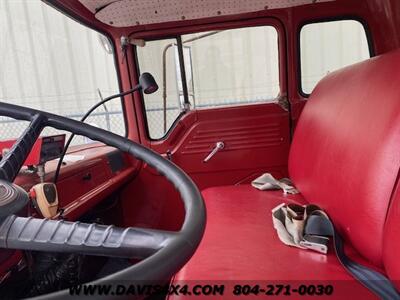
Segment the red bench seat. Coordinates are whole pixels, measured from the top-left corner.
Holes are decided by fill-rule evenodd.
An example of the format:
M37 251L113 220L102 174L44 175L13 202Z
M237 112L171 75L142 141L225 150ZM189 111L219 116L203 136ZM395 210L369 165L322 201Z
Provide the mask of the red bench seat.
M334 285L336 291L329 299L354 296L368 298L376 297L348 274L336 258L332 246L327 256L311 251L289 247L280 242L272 225L271 209L283 202L314 203L326 210L346 243L348 256L389 276L397 286L400 279L400 264L396 253L400 251L400 195L393 194L400 166L400 50L398 50L343 69L329 74L316 87L304 109L298 123L291 148L289 160L289 175L302 195L283 196L281 191L259 191L249 186L215 187L203 191L208 217L205 235L196 253L184 268L175 276L174 281L199 281L203 280L232 282L237 281L272 282L298 284L316 281L320 283Z

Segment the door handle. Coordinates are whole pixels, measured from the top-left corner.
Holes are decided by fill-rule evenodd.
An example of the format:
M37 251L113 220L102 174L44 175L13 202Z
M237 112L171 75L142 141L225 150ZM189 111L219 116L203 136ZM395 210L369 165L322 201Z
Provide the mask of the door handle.
M224 149L225 145L223 141L222 141L215 143L215 146L211 152L207 155L203 161L203 163L205 163L209 161L217 152L223 149Z

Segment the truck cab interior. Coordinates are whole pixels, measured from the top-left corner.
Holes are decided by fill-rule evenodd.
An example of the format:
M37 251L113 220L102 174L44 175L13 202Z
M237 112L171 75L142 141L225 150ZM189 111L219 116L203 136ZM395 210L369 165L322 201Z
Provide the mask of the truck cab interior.
M105 93L117 95L103 98L88 115L84 115L94 101L67 95L54 107L44 97L46 88L55 93L69 84L74 88L92 84L85 63L97 57L96 51L63 23L57 23L77 46L60 38L55 42L38 42L48 53L49 65L62 65L61 73L41 74L41 65L46 63L38 58L29 73L26 61L4 55L1 79L0 126L0 286L1 298L63 299L71 294L71 287L86 284L154 285L177 286L185 285L224 286L223 299L271 296L278 298L310 296L334 299L400 299L400 261L397 256L400 246L400 190L399 186L400 148L400 2L396 0L256 0L252 1L206 0L201 1L151 0L43 0L40 4L45 36L55 29L49 20L52 14L100 35L101 49L112 63L106 69L95 64L91 71L99 76L113 74L117 90L106 89L107 77L103 80ZM331 240L327 254L286 246L279 240L270 212L281 203L302 205L316 204L327 213L341 239L347 260L383 276L384 283L376 280L374 289L351 273L338 257ZM120 294L90 294L96 298L200 299L219 296L205 289L199 294L174 290L147 294L122 288ZM265 172L277 178L290 178L299 193L287 194L279 190L260 191L250 183ZM12 6L3 2L10 40L0 51L18 46L18 24L12 22ZM28 102L30 80L41 88L40 105ZM33 57L39 58L41 52L32 37L22 48ZM33 29L40 21L30 14L35 9L22 4L25 13L18 17L28 19ZM79 115L67 114L64 106L68 101L81 110ZM83 75L69 77L72 83L64 82L63 74L81 69ZM76 46L73 65L67 59ZM71 132L79 142L70 145ZM20 131L12 131L16 125L24 124ZM394 288L389 293L383 285Z

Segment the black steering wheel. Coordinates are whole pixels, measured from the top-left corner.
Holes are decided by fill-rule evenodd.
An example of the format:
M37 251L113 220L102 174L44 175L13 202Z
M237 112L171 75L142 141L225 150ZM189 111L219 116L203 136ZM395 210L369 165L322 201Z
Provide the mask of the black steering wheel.
M21 136L0 162L0 248L56 252L68 252L95 255L137 258L142 259L139 263L93 282L93 284L127 282L131 284L152 284L169 279L188 261L195 251L204 233L206 217L205 207L201 194L191 179L178 167L158 154L143 146L132 141L107 131L70 119L42 111L0 102L0 116L6 116L14 119L30 121L29 125ZM78 222L20 217L14 215L26 205L29 199L27 193L13 182L42 130L46 126L71 132L78 135L82 135L114 147L130 154L154 168L172 183L179 192L185 208L185 218L181 230L174 232L132 227L124 228L95 224L87 224ZM40 296L39 299L59 299L68 295L68 291L64 290Z

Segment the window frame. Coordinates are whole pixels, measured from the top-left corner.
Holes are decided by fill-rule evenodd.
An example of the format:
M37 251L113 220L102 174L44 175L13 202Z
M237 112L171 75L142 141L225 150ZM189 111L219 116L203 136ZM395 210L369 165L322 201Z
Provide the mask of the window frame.
M183 44L178 45L183 35L219 30L232 30L245 28L269 26L275 28L278 40L278 74L280 90L280 94L287 94L288 90L287 65L287 31L282 21L274 17L259 17L251 20L224 22L213 24L207 24L199 27L193 26L181 29L171 34L152 35L152 32L146 32L132 33L130 37L139 39L143 39L147 42L169 39L176 39L179 51ZM194 111L193 109L186 110L182 110L162 137L158 138L154 138L150 136L149 128L143 91L139 92L140 97L141 111L143 118L146 137L150 142L161 142L167 140L171 133L178 123L181 118L189 112ZM133 46L133 53L137 77L141 74L138 56L137 46ZM244 105L258 105L267 104L264 102L253 103L234 104L218 107L218 109L227 109ZM181 78L182 82L186 75L182 76L182 70L186 70L185 68L183 56L179 54L179 60L181 71ZM189 99L187 85L187 81L183 90L184 100ZM202 110L215 109L215 107L201 108Z
M184 110L181 111L174 121L162 137L158 138L152 138L150 134L146 110L146 106L144 98L144 94L141 88L139 91L141 107L141 111L144 122L144 126L146 134L147 139L151 141L161 141L165 140L181 118L188 112ZM149 42L171 39L175 39L179 50L182 46L177 43L182 40L177 37L182 35L168 35L166 36L160 37L152 39L147 39L144 41ZM140 76L141 73L140 68L137 47L139 46L134 45L133 48L134 49L133 53L137 76ZM183 80L182 72L182 68L185 69L183 57L179 54L179 60L181 72L181 80ZM183 90L184 101L188 100L187 88ZM185 78L186 78L186 73L184 74ZM138 78L135 79L139 82ZM178 51L181 52L181 50Z
M350 16L346 15L344 16L340 16L307 20L303 22L298 26L297 33L297 65L298 69L297 74L297 90L301 97L308 99L311 94L304 92L302 84L302 73L301 50L301 32L304 27L311 24L326 23L330 22L347 21L355 21L359 23L363 27L367 41L370 58L375 57L375 49L373 41L373 37L368 24L364 19L358 16Z

